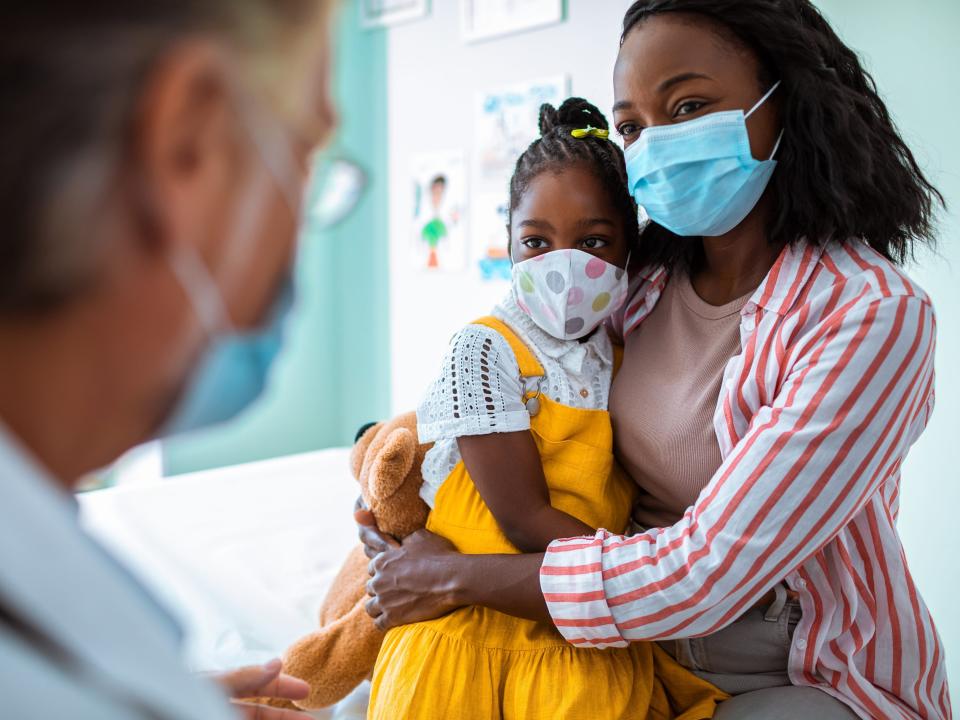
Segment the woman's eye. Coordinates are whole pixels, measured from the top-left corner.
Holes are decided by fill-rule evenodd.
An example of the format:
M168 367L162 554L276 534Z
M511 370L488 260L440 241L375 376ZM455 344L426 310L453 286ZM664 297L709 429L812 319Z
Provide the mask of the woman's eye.
M583 246L587 249L599 249L607 246L610 243L606 240L601 238L587 238L582 241Z
M675 113L675 117L679 117L691 114L697 111L703 107L704 103L697 101L688 101L679 105Z
M522 240L522 244L530 249L541 249L546 247L546 241L541 238L527 238Z
M639 133L643 129L633 123L626 122L616 127L616 129L619 135L624 138L629 138Z

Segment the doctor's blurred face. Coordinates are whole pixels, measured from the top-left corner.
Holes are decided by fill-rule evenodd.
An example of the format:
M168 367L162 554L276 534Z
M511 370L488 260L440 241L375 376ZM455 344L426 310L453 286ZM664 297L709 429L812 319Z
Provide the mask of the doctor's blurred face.
M188 253L202 264L223 304L228 326L218 328L222 332L251 330L263 322L288 276L295 257L302 196L314 152L324 144L336 122L329 91L330 59L326 23L319 24L315 31L306 31L263 70L262 78L227 53L203 46L177 49L146 92L154 116L148 118L139 139L145 151L141 168L148 190L146 209L162 246L154 267L158 282L171 279L165 265L172 256ZM156 368L164 380L157 388L147 432L160 428L181 398L212 332L189 289L166 281L156 298L175 311L168 316L172 335L164 348L154 347L167 364Z
M0 416L58 476L67 479L108 464L127 448L155 436L175 407L210 343L219 335L261 327L288 277L295 257L301 199L313 152L324 144L337 122L330 95L330 24L335 0L193 0L186 2L104 0L90 7L71 3L29 4L2 16L0 62L21 80L4 85L0 127L7 142L0 165L0 201L10 230L0 243L0 371L13 380L0 389ZM183 274L187 266L208 300L204 313Z

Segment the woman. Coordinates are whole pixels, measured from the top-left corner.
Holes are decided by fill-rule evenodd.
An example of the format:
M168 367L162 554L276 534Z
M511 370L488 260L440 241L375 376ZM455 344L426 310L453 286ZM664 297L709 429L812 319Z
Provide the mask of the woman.
M682 663L736 696L719 707L717 718L948 718L951 714L940 639L911 579L895 526L901 461L922 430L932 407L934 316L927 296L895 267L930 235L933 205L940 197L923 176L857 59L807 0L639 0L628 10L616 69L614 122L627 146L629 187L650 216L626 309L614 326L626 343L626 358L611 401L619 457L645 493L634 514L641 527L630 538L607 534L553 542L545 555L461 556L424 531L397 545L362 527L371 563L369 612L383 628L432 617L468 603L525 617L551 619L569 642L588 647L620 646L631 641L658 641Z
M80 531L71 491L80 477L111 462L133 445L163 433L206 425L234 414L256 397L278 340L274 332L286 306L301 192L309 150L324 139L334 122L327 90L328 2L249 0L103 0L88 3L44 2L5 5L0 12L0 207L6 224L0 243L0 595L0 715L13 718L184 719L253 718L307 718L304 714L251 705L230 708L221 689L186 672L180 663L179 630L142 587ZM223 675L222 689L234 697L258 695L294 699L306 697L306 684L281 674L280 661Z

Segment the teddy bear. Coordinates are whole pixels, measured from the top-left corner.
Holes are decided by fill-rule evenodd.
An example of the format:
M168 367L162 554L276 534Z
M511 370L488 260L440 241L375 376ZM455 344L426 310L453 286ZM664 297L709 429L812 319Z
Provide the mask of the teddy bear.
M377 629L365 610L368 561L361 546L357 546L349 555L332 584L319 612L320 629L293 643L284 655L284 672L307 681L311 687L311 695L295 704L301 708L311 710L332 705L347 695L371 674L383 639L383 633ZM422 482L421 467L426 453L432 445L421 445L417 439L415 413L410 412L362 430L350 456L351 470L359 484L364 503L372 512L381 531L398 538L402 538L425 526L429 508L419 495Z

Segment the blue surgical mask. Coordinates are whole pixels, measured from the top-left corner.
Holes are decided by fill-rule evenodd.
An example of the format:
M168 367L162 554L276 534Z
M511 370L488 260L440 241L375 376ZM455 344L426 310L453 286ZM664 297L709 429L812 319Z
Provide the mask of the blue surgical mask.
M259 398L266 386L272 366L282 350L287 320L294 303L294 284L291 272L285 279L262 327L256 330L244 333L233 330L213 333L201 359L195 369L173 414L164 428L162 436L172 436L222 423L234 418ZM201 286L195 283L193 293ZM197 273L195 269L186 273Z
M294 303L295 292L292 269L288 272L262 326L246 333L234 328L217 283L193 245L176 248L170 259L171 267L184 290L208 339L203 355L196 366L176 407L160 435L168 437L218 424L234 418L259 398L267 384L270 371L283 346L285 325ZM290 146L276 133L264 132L263 127L253 125L251 135L262 157L263 165L247 184L246 191L237 204L239 211L233 222L229 243L231 258L249 264L255 245L255 237L266 210L265 203L274 185L279 185L293 213L297 211L301 189Z
M646 128L625 153L629 187L631 193L650 219L680 237L724 235L741 223L756 205L768 184L777 163L773 160L783 135L782 130L769 159L758 162L752 155L746 119L769 98L779 85L779 80L746 114L741 110L719 112L681 123Z

